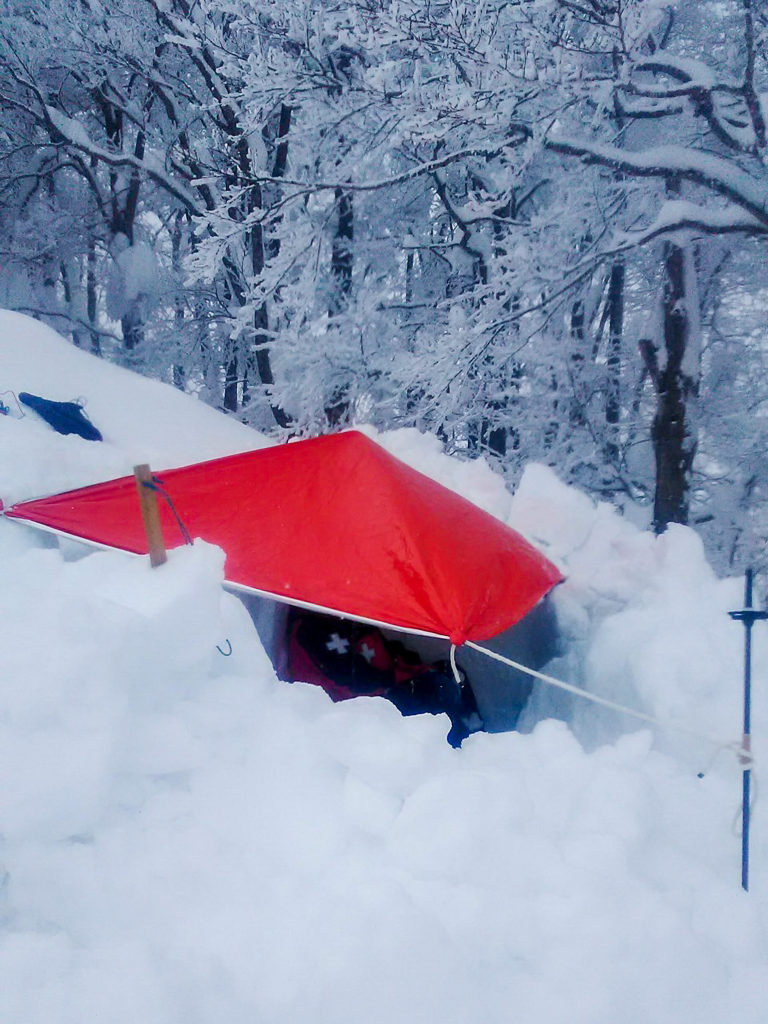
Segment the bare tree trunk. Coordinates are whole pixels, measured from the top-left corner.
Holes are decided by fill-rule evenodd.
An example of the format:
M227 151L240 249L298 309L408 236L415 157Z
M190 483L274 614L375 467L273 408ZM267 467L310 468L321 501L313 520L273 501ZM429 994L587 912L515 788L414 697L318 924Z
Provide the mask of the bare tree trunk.
M491 454L503 459L507 452L509 437L509 430L505 425L489 426L489 420L484 420L481 436L482 447Z
M651 430L656 464L654 511L654 528L656 533L662 533L670 523L687 524L689 514L690 480L697 439L691 418L692 406L698 395L698 373L691 373L692 361L690 347L699 341L691 335L698 325L698 310L692 307L698 300L697 294L690 294L689 273L694 270L686 264L693 256L682 247L668 241L664 247L664 266L665 278L662 302L662 317L665 364L663 368L653 365L654 359L649 366L657 390L657 406Z
M335 284L335 289L330 310L331 314L337 313L346 305L351 289L353 260L352 243L354 235L353 202L351 193L338 188L334 191L338 212L337 228L332 251L332 273Z
M144 338L144 327L143 318L137 303L132 303L131 307L120 319L124 345L127 351L132 351L140 346Z
M253 322L254 332L252 349L247 353L243 370L242 405L247 406L251 400L250 385L255 376L268 394L275 382L270 352L269 317L267 305L263 303L255 309ZM273 258L279 253L279 238L266 239L261 224L257 221L248 233L251 271L255 279L264 272L267 254ZM287 166L288 150L288 138L292 117L292 107L282 104L280 113L272 177L283 177ZM244 179L252 176L250 149L246 139L241 139L238 148L239 169ZM248 191L248 213L252 214L263 208L264 197L260 186L254 183ZM290 425L291 421L285 410L270 400L270 408L276 423L286 430ZM227 368L227 378L237 377L237 368ZM229 408L227 394L225 389L225 408ZM230 387L229 400L234 396ZM236 403L236 389L235 384L234 397Z
M607 300L609 308L609 333L606 366L605 407L605 417L607 432L606 454L611 464L618 465L620 450L619 428L621 407L620 391L622 346L624 323L624 291L625 269L623 262L617 261L612 266L609 283Z
M123 175L113 168L110 172L110 230L113 241L123 235L130 247L135 243L135 224L142 178L135 166L129 175L127 189ZM120 319L124 346L127 351L131 352L138 348L144 339L145 327L139 296L135 297ZM101 95L101 105L107 138L115 151L123 151L126 145L124 113ZM144 159L146 141L143 131L138 131L131 156L139 163Z
M86 271L86 296L88 321L92 328L90 333L91 341L91 353L102 356L101 341L96 327L97 305L97 281L96 248L95 238L91 237L88 243Z
M497 371L496 389L502 391L502 397L493 399L488 406L489 415L484 418L481 427L481 439L483 448L503 461L509 450L518 448L519 440L516 429L510 425L511 414L510 410L515 400L513 396L519 391L522 365L513 359L505 361ZM503 259L507 254L507 230L503 223L517 217L517 202L515 194L511 193L508 199L494 210L493 234L494 238L493 255L498 259ZM518 296L507 294L501 306L508 314L519 307ZM478 269L482 278L488 279L489 269L483 261Z
M586 310L583 296L578 296L571 307L570 324L570 331L572 347L570 356L571 394L569 413L569 421L572 428L576 429L583 428L586 422L585 406L586 402L584 379L586 360L585 343Z
M334 287L329 305L329 313L332 317L338 315L347 304L352 286L354 219L352 193L337 187L335 193L338 215L337 227L332 250L331 267ZM329 426L337 426L345 422L349 415L349 405L348 388L342 385L337 388L326 404L325 413Z
M226 365L225 381L223 401L223 406L226 411L232 412L236 412L239 406L238 397L238 358L236 353L231 356Z
M181 257L182 229L184 215L183 211L178 211L174 218L172 232L172 264L177 280L181 279L182 263ZM181 337L184 330L185 313L182 290L178 286L175 299L174 320L174 327L177 337ZM172 367L172 377L174 386L183 391L186 386L186 371L184 365L175 361Z
M74 315L76 310L75 298L71 281L69 268L63 259L60 264L61 279L66 305L71 314ZM83 333L79 328L72 327L71 332L73 342L76 347L83 348Z

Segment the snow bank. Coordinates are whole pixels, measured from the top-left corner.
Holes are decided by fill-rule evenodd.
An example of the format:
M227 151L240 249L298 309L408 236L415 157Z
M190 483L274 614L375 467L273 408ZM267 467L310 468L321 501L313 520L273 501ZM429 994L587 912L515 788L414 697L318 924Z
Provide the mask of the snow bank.
M0 417L0 497L7 504L125 475L137 464L147 462L155 468L167 468L265 446L267 438L161 382L146 378L92 356L70 345L48 327L21 314L0 310L0 393L27 391L55 401L82 401L87 415L104 435L104 443L89 442L77 437L56 435L35 413L23 406L24 418ZM16 402L7 396L4 401L16 411Z
M758 902L741 895L734 880L733 789L717 774L702 781L652 749L649 733L636 734L587 755L563 723L541 722L530 735L474 736L457 752L444 744L445 724L432 717L402 719L387 702L375 698L333 706L317 688L277 682L240 604L220 592L222 554L201 544L174 553L168 565L153 573L144 562L105 552L68 564L53 550L5 552L14 585L3 592L0 625L5 664L0 685L5 930L0 951L4 1021L55 1022L287 1021L509 1021L511 1009L522 1020L604 1022L760 1020L767 974ZM234 652L226 659L216 649L227 638Z
M568 579L555 593L559 620L569 642L569 655L555 668L591 691L725 743L740 738L742 718L743 630L728 617L728 612L743 606L743 580L718 580L706 560L701 540L693 530L675 525L658 538L631 525L606 504L594 504L586 496L564 485L544 466L528 466L512 502L509 523L539 544L562 568ZM615 738L623 731L638 727L629 719L539 686L528 710L528 721L539 719L545 711L568 719L579 738L589 746ZM758 628L754 635L755 703L753 713L757 747L763 750L763 736L768 736L768 631ZM693 765L709 761L715 751L672 730L657 734L657 745Z
M758 802L754 822L752 892L739 889L739 841L731 829L740 794L739 765L726 753L698 780L711 752L687 737L655 732L539 687L523 733L475 734L456 752L445 743L448 721L429 716L405 719L379 697L333 705L317 687L278 682L243 606L221 592L222 552L203 543L173 552L168 564L153 572L143 560L104 552L69 561L50 538L0 518L0 773L0 1023L5 1024L117 1024L390 1023L607 1024L762 1022L768 977L765 816ZM394 453L466 494L542 543L569 575L556 600L570 647L558 670L589 688L730 740L740 733L740 629L724 613L741 603L741 582L716 580L692 531L678 529L657 540L563 485L544 467L530 467L512 499L486 465L457 463L413 431L380 437ZM50 490L98 478L111 458L122 473L136 458L126 405L153 461L192 461L196 442L212 454L249 446L239 426L183 396L80 354L47 335L23 348L34 333L24 318L2 318L0 381L62 399L87 392L89 413L109 437L105 447L55 435L30 420L0 419L0 488ZM756 627L755 730L759 766L765 754L767 684L764 627ZM40 367L40 353L60 364Z

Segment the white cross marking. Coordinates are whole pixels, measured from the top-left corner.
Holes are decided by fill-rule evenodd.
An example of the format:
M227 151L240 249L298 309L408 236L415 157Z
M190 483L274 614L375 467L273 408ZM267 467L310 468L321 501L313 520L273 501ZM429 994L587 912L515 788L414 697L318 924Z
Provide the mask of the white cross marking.
M330 651L341 654L347 653L349 646L349 641L339 636L338 632L331 635L329 642L326 643L326 648Z
M366 643L362 643L360 650L360 653L369 664L371 663L377 652Z

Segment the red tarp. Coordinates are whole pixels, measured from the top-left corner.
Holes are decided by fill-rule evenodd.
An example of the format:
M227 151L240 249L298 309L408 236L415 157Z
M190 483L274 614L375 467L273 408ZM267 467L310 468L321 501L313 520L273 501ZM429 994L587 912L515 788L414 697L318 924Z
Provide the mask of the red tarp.
M562 577L557 568L512 529L446 488L402 463L360 432L350 431L222 458L157 474L190 535L221 546L226 553L226 581L292 602L306 604L352 617L447 637L457 644L470 640L481 643L519 621ZM138 553L147 551L134 478L128 477L12 506L4 514L102 545ZM167 504L158 497L166 546L182 545L183 536Z

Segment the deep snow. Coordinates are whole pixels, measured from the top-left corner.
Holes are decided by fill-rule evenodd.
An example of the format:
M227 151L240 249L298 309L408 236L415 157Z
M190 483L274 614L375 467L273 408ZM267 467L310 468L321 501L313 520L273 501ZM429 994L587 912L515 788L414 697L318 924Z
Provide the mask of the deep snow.
M726 750L700 780L713 748L673 731L639 729L630 719L538 686L519 733L476 734L457 752L445 744L447 721L429 716L405 719L378 697L333 705L316 687L278 682L243 606L221 590L223 555L203 542L174 552L167 566L153 572L143 560L111 552L82 553L19 524L0 519L0 865L0 1020L5 1024L259 1024L450 1024L454 1022L568 1024L763 1022L768 981L768 846L763 803L754 808L751 893L739 887L739 765ZM741 733L741 629L726 614L742 602L742 582L715 578L694 532L678 527L657 540L559 482L545 466L529 466L514 497L485 463L462 463L441 454L439 443L409 430L377 437L395 454L476 501L541 544L569 576L556 598L569 649L551 670L596 692L728 742ZM34 417L0 417L0 498L8 503L122 474L140 460L161 468L263 445L265 439L189 397L90 357L27 318L3 312L0 316L0 390L28 390L56 399L87 398L87 412L106 437L102 445L57 435ZM755 627L755 745L759 778L768 734L767 626ZM234 650L228 659L216 652L227 638Z

